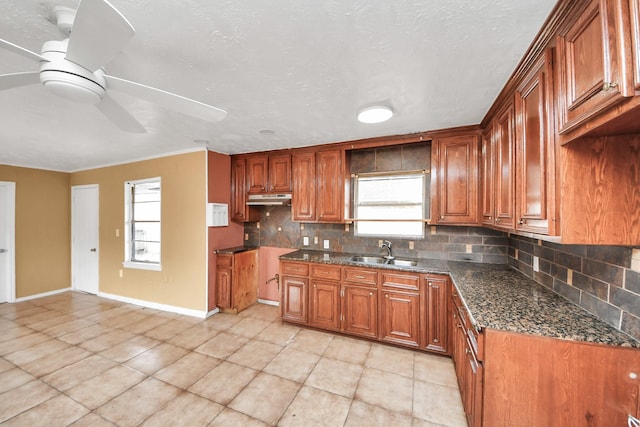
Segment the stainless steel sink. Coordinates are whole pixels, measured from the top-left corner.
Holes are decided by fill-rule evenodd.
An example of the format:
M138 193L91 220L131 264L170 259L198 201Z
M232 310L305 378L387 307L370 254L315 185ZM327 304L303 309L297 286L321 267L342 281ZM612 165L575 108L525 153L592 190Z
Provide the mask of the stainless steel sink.
M387 262L390 264L400 266L416 266L418 262L411 260L397 259L393 259Z
M387 261L386 259L382 257L370 256L355 256L351 258L351 261L362 263L373 264L383 264Z
M397 259L387 259L383 257L373 256L352 256L351 261L360 263L371 264L386 264L400 266L416 266L417 262L413 260Z

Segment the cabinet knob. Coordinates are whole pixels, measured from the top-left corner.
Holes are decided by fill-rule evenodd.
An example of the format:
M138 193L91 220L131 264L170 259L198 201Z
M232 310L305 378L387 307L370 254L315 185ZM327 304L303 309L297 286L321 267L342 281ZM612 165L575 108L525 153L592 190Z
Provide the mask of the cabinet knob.
M370 292L369 295L372 296L373 294L374 293Z
M603 85L602 89L603 91L607 91L613 88L619 87L618 86L618 84L614 82L604 82Z
M469 353L469 349L467 348L465 348L465 354L468 354Z
M629 378L632 379L636 379L638 378L638 374L634 372L630 372L629 374Z
M438 338L434 339L433 340L434 343L438 343L440 341L437 339Z
M525 224L525 219L523 218L519 218L521 219L517 222L521 225Z
M496 218L495 222L498 223L502 222L501 221L501 219L500 218Z
M444 220L445 218L444 214L443 216L442 214L440 217L441 220Z
M387 294L385 294L385 298L388 298L390 296Z

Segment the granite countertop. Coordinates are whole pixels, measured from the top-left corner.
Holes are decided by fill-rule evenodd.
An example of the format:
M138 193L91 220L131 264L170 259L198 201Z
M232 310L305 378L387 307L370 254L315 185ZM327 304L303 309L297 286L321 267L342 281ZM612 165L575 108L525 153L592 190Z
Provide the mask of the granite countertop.
M221 249L214 250L216 254L233 254L247 251L257 249L257 247L251 246L235 246L237 247L233 247Z
M470 263L469 262L416 259L417 265L409 267L375 264L364 264L351 261L351 257L364 254L337 253L306 250L301 250L280 256L280 260L287 260L399 270L421 273L446 274L450 276L477 329L489 328L555 338L620 346L640 347L640 342L612 327L586 311L507 265Z

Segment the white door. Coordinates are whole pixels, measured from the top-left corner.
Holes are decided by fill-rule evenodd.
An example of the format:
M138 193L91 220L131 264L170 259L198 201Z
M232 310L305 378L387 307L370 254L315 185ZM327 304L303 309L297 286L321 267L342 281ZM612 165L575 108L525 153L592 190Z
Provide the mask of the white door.
M98 185L72 186L72 289L93 294L98 294L99 272L99 249L98 244L99 216L99 189Z
M5 302L15 302L15 189L16 187L14 182L0 182L0 303Z

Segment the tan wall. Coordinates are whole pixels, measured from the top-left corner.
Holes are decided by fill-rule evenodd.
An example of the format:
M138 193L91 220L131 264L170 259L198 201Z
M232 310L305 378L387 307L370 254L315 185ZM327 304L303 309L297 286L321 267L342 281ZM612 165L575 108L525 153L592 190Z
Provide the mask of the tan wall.
M205 214L206 192L206 151L197 152L72 173L71 185L98 184L100 201L100 263L99 290L106 293L201 311L206 310L206 229ZM124 268L124 182L161 176L161 222L161 255L162 271L152 271ZM123 278L118 277L121 269L124 273ZM120 237L115 237L118 229Z
M16 248L16 297L18 298L69 287L71 283L70 262L70 175L66 173L0 165L0 181L16 182L15 242Z

